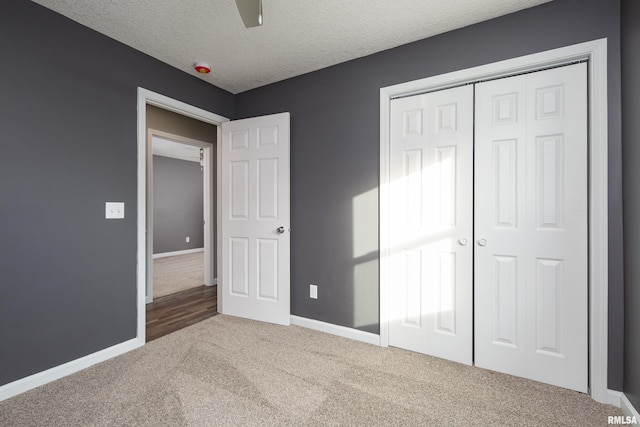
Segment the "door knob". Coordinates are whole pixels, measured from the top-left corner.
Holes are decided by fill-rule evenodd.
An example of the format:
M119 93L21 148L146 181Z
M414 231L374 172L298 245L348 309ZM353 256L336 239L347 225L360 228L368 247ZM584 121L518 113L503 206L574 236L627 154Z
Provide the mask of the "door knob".
M285 233L285 227L283 226L281 226L276 229L277 233L281 234Z
M462 246L466 246L468 242L469 241L465 238L462 238L458 240L458 244Z
M483 247L486 246L487 243L486 239L479 239L477 242L478 245Z

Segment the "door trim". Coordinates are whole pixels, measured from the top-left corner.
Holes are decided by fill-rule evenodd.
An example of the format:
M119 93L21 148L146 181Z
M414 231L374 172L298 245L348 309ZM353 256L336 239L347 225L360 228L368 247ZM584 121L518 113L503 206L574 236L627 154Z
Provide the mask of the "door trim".
M380 211L380 344L388 347L389 335L388 323L390 282L389 212L390 200L390 101L394 98L447 88L479 81L535 71L578 61L588 61L589 115L589 179L589 267L589 380L591 397L598 402L610 403L608 387L608 172L607 43L607 38L592 41L502 61L386 87L380 89Z
M146 264L148 247L147 240L147 164L150 154L147 141L146 104L152 105L217 126L217 147L211 147L220 152L221 131L219 126L230 119L140 87L138 87L137 98L137 236L137 252L136 256L137 262L136 282L137 298L137 327L136 338L139 343L144 343L146 339L146 288L147 272ZM221 274L220 251L220 241L218 237L221 231L220 216L220 159L218 154L217 183L218 188L216 201L217 211L217 226L218 234L215 238L218 274ZM220 310L222 303L221 293L218 291L218 309Z

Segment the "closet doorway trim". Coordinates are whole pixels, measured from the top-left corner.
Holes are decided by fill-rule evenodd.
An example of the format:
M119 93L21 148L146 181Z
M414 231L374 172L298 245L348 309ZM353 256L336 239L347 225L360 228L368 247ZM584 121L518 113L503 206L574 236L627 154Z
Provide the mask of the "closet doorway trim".
M390 101L395 98L426 92L544 69L578 61L588 61L588 94L589 145L588 149L589 233L589 372L590 392L593 399L602 403L615 404L613 395L608 391L608 368L607 364L608 348L608 166L607 39L592 41L529 55L386 87L380 89L380 201L379 208L380 230L380 344L388 347L389 330L388 323L390 292L389 264L390 260L389 236L390 174L389 162L390 156Z

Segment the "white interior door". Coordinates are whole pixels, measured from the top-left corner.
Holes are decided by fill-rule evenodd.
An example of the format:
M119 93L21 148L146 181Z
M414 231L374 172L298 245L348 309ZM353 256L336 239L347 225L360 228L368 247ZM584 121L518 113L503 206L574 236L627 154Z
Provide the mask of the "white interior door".
M478 366L580 391L587 392L587 292L587 101L586 63L476 84L475 199L475 362Z
M472 191L473 103L472 85L425 94L393 100L391 104L391 139L390 166L391 176L390 231L391 261L390 265L391 289L389 327L389 345L420 352L467 364L472 364L472 254L473 195Z
M271 115L222 123L221 170L221 240L221 271L222 313L257 320L286 325L290 324L290 234L289 179L289 113Z

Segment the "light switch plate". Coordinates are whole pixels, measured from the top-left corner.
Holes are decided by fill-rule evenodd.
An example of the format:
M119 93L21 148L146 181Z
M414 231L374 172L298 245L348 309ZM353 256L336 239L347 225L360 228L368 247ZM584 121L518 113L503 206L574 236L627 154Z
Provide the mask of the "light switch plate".
M124 219L125 207L124 202L105 202L105 219Z

